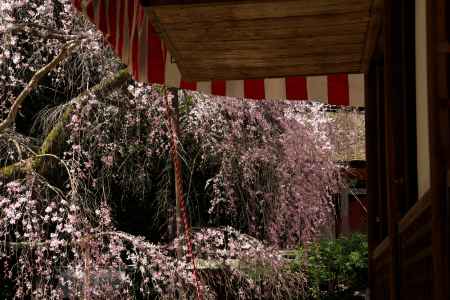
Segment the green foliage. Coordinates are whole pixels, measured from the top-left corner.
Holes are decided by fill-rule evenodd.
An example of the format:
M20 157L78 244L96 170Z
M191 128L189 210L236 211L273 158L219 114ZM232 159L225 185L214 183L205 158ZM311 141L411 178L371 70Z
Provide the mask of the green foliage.
M306 271L308 283L308 294L310 299L358 299L353 295L358 291L362 291L366 289L368 282L368 248L367 237L362 234L354 234L349 237L341 237L335 240L324 240L304 247L300 247L295 253L295 258L291 263L291 270L299 272L303 269Z

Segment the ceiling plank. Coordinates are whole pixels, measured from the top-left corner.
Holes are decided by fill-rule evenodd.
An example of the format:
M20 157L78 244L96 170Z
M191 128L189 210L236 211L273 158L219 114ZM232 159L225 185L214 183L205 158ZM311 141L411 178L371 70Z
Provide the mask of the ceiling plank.
M365 34L362 33L358 34L352 34L336 36L330 36L324 35L305 38L279 39L271 39L256 41L227 41L226 43L219 41L211 41L207 43L187 42L181 42L177 41L174 43L177 50L182 51L183 49L187 49L195 51L202 50L207 50L216 51L220 49L220 52L224 52L228 50L234 50L238 49L249 50L253 50L257 49L270 51L272 49L281 48L279 49L299 48L306 47L319 49L323 47L331 47L342 44L363 44L365 40Z
M295 65L323 64L346 63L350 62L359 63L360 61L360 55L346 54L326 56L318 55L308 55L291 57L281 58L279 57L268 60L264 58L245 58L211 59L207 57L197 60L185 60L183 64L184 68L194 69L203 68L207 66L215 68L228 69L228 68L265 67L269 68L274 65L280 67Z
M296 16L306 16L317 15L346 13L362 11L369 11L371 0L348 0L344 1L336 0L323 0L319 1L303 0L293 0L289 1L272 1L268 2L264 1L241 2L225 3L212 3L192 5L175 5L151 7L159 17L162 24L181 23L189 23L195 20L202 20L206 19L212 22L217 22L231 20L246 20L266 18L282 18Z
M268 18L245 20L246 19L240 20L229 19L218 22L214 22L206 18L198 20L192 20L187 23L174 23L164 24L164 28L169 31L180 30L188 30L206 27L217 29L231 27L238 29L246 29L250 30L257 29L262 29L265 27L281 28L286 26L293 27L310 27L360 23L369 22L370 18L366 10L361 11L340 13L338 14L324 14L308 16L293 16L282 18Z
M366 32L368 22L343 24L322 25L317 25L313 27L304 27L287 25L282 22L278 21L276 26L271 26L273 19L269 19L266 26L243 27L238 25L225 27L220 23L214 26L192 27L186 30L170 30L171 38L177 40L177 42L198 42L221 41L246 40L246 41L272 39L283 39L320 36L321 35L335 35L362 34Z
M181 49L178 53L181 60L195 60L201 57L206 57L209 59L214 59L218 60L223 59L234 59L261 58L270 59L279 57L282 58L306 55L320 55L327 56L343 54L352 54L359 57L363 47L363 43L357 43L355 44L334 44L328 47L299 47L277 48L273 48L268 51L257 49L231 49L223 52L219 52L215 50L207 49L201 49L197 50L189 49Z

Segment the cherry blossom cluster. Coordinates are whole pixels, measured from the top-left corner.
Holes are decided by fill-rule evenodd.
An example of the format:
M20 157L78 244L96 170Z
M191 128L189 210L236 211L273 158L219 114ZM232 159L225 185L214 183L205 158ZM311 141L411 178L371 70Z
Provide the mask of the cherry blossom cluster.
M77 50L77 55L70 58L56 68L51 75L50 82L42 83L38 89L34 91L34 95L39 95L39 91L48 92L48 89L53 90L56 95L63 94L67 97L74 97L94 83L116 71L120 64L110 48L106 46L102 36L90 23L76 13L69 0L32 0L28 1L8 0L2 0L0 4L0 99L0 118L3 119L13 99L30 79L33 74L59 53L67 42L77 40L80 44Z
M189 263L184 259L177 259L162 247L149 243L142 238L115 230L111 222L109 207L106 203L102 203L92 216L83 212L83 208L68 199L56 188L50 185L39 177L30 175L24 180L12 181L6 184L0 184L0 259L3 263L4 276L14 280L16 286L15 297L20 298L28 296L38 299L60 299L65 297L110 299L115 298L131 298L136 292L145 295L152 294L171 299L182 289L187 292L195 290Z

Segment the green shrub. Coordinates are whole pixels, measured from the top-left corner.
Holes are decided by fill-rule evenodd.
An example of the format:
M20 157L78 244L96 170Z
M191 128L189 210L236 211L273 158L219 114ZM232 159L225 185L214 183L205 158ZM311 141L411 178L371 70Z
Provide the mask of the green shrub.
M306 271L308 283L308 299L355 299L355 292L363 291L367 288L368 280L368 249L367 236L360 234L354 234L349 237L343 237L333 240L323 240L304 247L300 247L296 252L295 258L291 263L291 270L297 272Z

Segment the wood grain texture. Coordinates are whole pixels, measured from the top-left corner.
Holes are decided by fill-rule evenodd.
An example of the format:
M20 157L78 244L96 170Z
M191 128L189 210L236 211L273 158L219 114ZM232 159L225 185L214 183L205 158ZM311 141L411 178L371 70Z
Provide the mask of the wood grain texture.
M348 62L348 63L318 64L296 65L281 66L272 65L260 67L243 67L239 66L238 68L203 68L199 69L189 68L182 76L188 80L206 81L212 78L226 80L230 78L237 80L242 79L274 78L294 76L301 74L305 76L319 75L323 74L324 70L327 70L327 74L342 73L359 73L360 66L359 62Z
M211 40L218 41L247 40L282 39L300 37L311 37L321 35L340 35L360 33L365 33L369 19L366 12L356 14L343 14L327 16L298 17L276 18L260 19L249 21L245 21L203 22L194 22L180 26L175 26L165 25L165 29L170 32L173 37L181 41L207 41Z
M179 59L194 62L199 55L209 60L236 59L243 59L262 58L266 59L279 58L288 58L308 55L323 56L329 56L347 54L351 54L358 58L362 50L362 46L360 43L350 44L342 44L331 46L333 42L325 42L322 44L330 46L325 46L318 49L317 47L284 47L272 48L271 51L262 51L259 49L230 49L221 53L207 47L204 49L190 49L179 51Z
M298 0L260 1L218 1L189 4L184 1L170 1L162 5L151 6L148 10L152 15L157 29L174 58L184 79L196 81L218 79L272 78L277 77L314 75L338 73L355 73L361 71L361 63L371 17L370 13L374 0L351 0L347 1L329 0L316 1Z
M344 1L334 0L324 0L318 1L300 0L282 1L255 1L233 2L228 3L220 2L210 2L205 4L160 6L151 8L161 17L161 22L165 24L174 23L189 23L198 20L206 19L213 22L232 20L246 20L270 18L284 18L294 16L306 16L345 13L363 11L369 11L371 2L370 0L348 0Z

